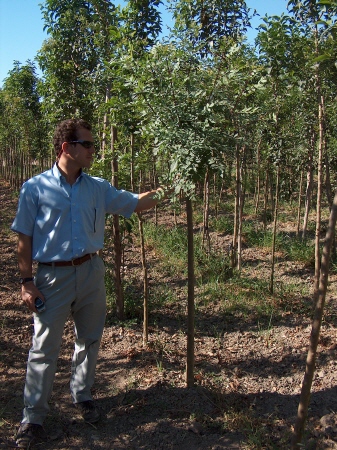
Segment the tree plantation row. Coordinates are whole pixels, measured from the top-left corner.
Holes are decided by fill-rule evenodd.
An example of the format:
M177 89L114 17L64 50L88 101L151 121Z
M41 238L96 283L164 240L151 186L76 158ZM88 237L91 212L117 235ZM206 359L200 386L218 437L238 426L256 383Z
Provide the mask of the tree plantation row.
M197 2L173 1L166 5L175 22L171 34L161 39L162 21L158 0L127 3L123 9L106 0L61 2L50 0L42 3L41 10L49 36L35 58L44 76L37 78L35 64L29 61L25 65L15 62L0 92L0 151L2 176L18 189L25 179L51 166L55 159L51 143L53 126L61 119L74 116L84 117L95 126L97 159L90 173L110 179L115 186L133 190L160 184L173 186L175 193L192 200L197 194L203 198L203 241L209 248L209 203L212 195L219 210L225 194L231 192L234 211L233 240L231 248L231 266L241 270L242 220L247 195L255 195L255 213L262 216L265 230L268 222L273 221L275 236L279 201L289 202L297 208L297 234L306 237L310 208L317 207L316 238L319 244L322 202L331 207L336 180L335 121L336 62L335 23L337 8L333 2L321 1L288 2L289 16L264 17L254 47L244 39L253 14L244 1ZM269 289L273 290L273 267ZM318 244L315 258L319 259Z
M174 23L171 33L162 38L162 19L158 0L130 1L122 8L107 0L46 0L41 8L48 36L33 62L15 63L0 91L0 174L17 190L27 178L50 167L55 159L52 150L52 132L58 120L80 116L93 124L96 136L96 160L89 173L108 179L117 187L136 191L160 185L173 187L172 199L186 206L188 245L188 314L187 385L193 385L194 302L194 251L193 204L197 199L202 206L202 242L206 253L211 253L210 226L210 204L216 216L224 213L224 201L231 203L231 224L230 267L241 270L243 220L247 198L254 198L254 214L262 218L263 230L272 229L270 292L274 290L274 263L280 201L297 209L297 235L306 240L310 210L316 207L315 250L315 299L324 303L320 282L328 266L335 222L333 200L336 181L336 119L337 55L336 26L337 4L332 1L287 1L289 15L264 17L254 45L246 41L245 34L255 13L241 0L211 0L203 1L171 0L167 5ZM113 232L117 316L123 319L124 307L121 273L122 250L120 218L113 217ZM320 247L322 214L331 214L324 264L322 264ZM147 338L147 272L144 242L141 238L144 277L144 342ZM315 358L317 342L312 341L312 362ZM307 405L303 402L301 419L305 419ZM36 74L36 62L43 73L40 79ZM296 439L300 443L302 430L299 424ZM143 219L139 215L139 229L142 238ZM318 335L321 319L318 315L315 331Z
M220 201L222 189L235 192L237 225L234 230L237 234L246 193L255 193L257 209L263 206L265 216L273 212L276 199L295 200L301 210L303 198L305 202L301 228L305 237L314 186L318 195L324 195L331 206L335 180L335 129L336 51L334 22L337 8L333 2L319 1L288 2L289 16L265 17L254 46L244 39L253 14L244 1L200 2L173 1L167 5L174 19L174 27L170 35L160 40L162 20L158 1L132 2L121 8L106 0L98 0L90 2L49 0L43 3L41 9L49 38L45 41L36 58L43 75L41 79L37 78L35 63L28 61L25 65L15 62L0 92L1 119L0 126L2 173L17 188L30 176L50 166L54 159L51 148L51 133L58 120L78 115L93 123L97 137L97 159L91 173L104 177L125 188L137 189L140 184L170 184L190 197L194 195L196 184L203 183L205 187L205 210L210 181L214 180L214 190Z

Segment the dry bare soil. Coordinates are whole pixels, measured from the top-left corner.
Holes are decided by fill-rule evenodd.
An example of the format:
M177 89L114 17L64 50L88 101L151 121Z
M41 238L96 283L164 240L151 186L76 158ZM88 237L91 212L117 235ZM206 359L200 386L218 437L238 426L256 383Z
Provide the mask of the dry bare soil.
M33 448L46 449L175 449L183 450L220 449L279 449L290 448L291 431L295 422L311 327L310 317L303 317L299 308L286 312L263 326L256 322L253 310L251 316L225 315L215 304L198 308L196 316L195 371L195 387L187 390L184 378L186 346L186 298L182 296L178 304L152 308L150 316L149 346L142 346L142 321L130 326L124 326L109 318L104 332L98 364L94 394L103 417L96 426L83 423L71 403L69 392L70 361L73 345L73 331L71 321L66 324L62 349L50 405L52 410L45 424L46 436L44 442L37 443ZM0 262L1 294L0 339L0 448L15 448L15 434L20 421L23 404L22 395L27 355L31 343L32 329L31 315L22 304L19 296L18 273L15 254L16 236L8 230L16 210L17 196L2 179L0 186L1 216ZM304 449L337 449L337 428L336 419L337 401L336 342L337 320L336 312L337 292L336 277L332 276L330 281L325 314L319 346L319 352L313 386ZM301 265L279 260L274 277L279 280L295 280L312 288L313 276L312 269L305 269ZM267 276L270 257L257 249L247 248L243 254L245 275L253 278ZM156 254L149 250L148 257L150 284L165 283L178 291L186 283L185 279L170 279L156 270ZM127 252L126 271L132 270L135 288L141 290L141 269L139 249L131 245Z

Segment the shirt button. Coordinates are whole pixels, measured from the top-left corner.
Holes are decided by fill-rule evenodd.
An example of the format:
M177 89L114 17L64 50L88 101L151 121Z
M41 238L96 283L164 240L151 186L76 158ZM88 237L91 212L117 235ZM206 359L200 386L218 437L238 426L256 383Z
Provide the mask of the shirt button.
M72 221L75 223L76 223L76 220Z

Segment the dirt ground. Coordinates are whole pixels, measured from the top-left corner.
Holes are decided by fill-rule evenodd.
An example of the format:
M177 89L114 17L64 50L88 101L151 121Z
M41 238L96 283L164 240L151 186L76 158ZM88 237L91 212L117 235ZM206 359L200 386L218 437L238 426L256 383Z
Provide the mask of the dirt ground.
M253 320L232 316L224 316L216 305L198 310L196 316L195 367L195 387L187 389L184 380L186 345L186 304L183 297L179 305L164 306L152 309L150 317L149 346L142 347L142 323L128 327L107 323L104 333L99 357L94 394L103 417L95 426L83 423L71 403L69 392L70 361L73 347L73 333L71 321L66 324L62 349L50 405L51 411L45 423L46 439L32 448L44 449L165 449L190 450L213 449L289 449L290 436L295 422L311 327L310 320L295 312L286 312L280 320L262 328ZM17 197L2 179L0 183L1 221L0 257L1 334L0 343L0 448L15 448L15 435L20 421L23 404L22 395L27 355L31 343L32 327L31 315L22 304L19 296L18 273L15 253L16 236L8 230L17 206ZM337 294L337 278L332 276L327 297L326 313L322 327L305 440L305 449L337 449L337 373L336 368L337 318L336 314ZM283 261L277 266L276 279L292 277L302 284L313 284L313 275L311 270ZM244 255L245 260L255 260L254 270L264 273L268 264L268 256L264 259L249 247ZM139 250L130 248L125 265L140 272ZM149 270L150 283L156 283L157 272ZM155 264L155 254L149 256L149 267ZM174 290L177 285L176 280L168 280ZM253 266L246 266L243 270L249 272Z

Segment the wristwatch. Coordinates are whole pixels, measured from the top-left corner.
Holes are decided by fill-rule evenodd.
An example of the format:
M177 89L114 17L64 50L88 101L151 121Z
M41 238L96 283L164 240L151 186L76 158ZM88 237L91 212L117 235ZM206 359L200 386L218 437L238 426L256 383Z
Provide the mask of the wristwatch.
M19 283L23 285L24 284L27 282L33 281L34 279L34 277L28 277L24 278L21 278L19 279Z

